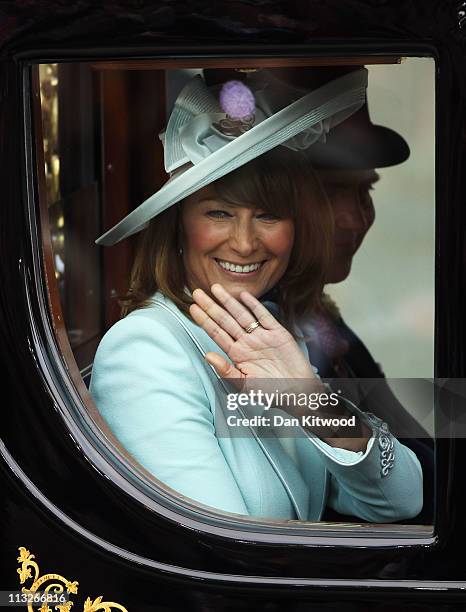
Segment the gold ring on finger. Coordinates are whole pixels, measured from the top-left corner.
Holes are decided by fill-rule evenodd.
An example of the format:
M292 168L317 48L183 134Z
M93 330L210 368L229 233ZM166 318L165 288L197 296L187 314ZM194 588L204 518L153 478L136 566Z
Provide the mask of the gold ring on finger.
M244 331L249 334L251 333L257 328L261 326L259 322L260 321L255 320L247 326Z

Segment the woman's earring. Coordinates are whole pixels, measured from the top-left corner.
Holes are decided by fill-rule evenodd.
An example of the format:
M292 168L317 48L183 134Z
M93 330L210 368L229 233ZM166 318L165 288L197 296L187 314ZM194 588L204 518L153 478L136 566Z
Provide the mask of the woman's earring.
M183 252L183 248L180 246L178 250L178 253L180 257L182 256Z

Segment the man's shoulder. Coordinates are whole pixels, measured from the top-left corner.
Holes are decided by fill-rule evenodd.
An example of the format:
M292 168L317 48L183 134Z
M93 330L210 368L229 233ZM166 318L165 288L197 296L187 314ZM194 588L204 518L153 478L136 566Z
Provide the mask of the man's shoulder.
M384 377L383 371L379 363L376 361L367 347L358 335L346 323L341 316L336 323L340 334L347 340L349 348L345 356L345 360L352 369L361 377L374 378Z

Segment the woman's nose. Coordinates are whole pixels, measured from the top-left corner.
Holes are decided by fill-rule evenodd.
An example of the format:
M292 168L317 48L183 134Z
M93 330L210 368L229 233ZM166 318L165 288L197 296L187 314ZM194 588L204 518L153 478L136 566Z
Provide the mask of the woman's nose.
M257 249L258 239L253 219L242 219L236 221L233 225L231 234L230 235L230 245L232 249L242 256L245 257L253 253Z

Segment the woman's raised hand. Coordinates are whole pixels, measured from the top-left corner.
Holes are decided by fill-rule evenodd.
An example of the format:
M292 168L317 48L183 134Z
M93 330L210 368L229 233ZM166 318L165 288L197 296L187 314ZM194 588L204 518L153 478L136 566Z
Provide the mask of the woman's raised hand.
M249 380L255 387L254 379L273 379L275 384L280 379L290 379L285 382L285 391L292 379L307 379L300 390L315 391L320 389L321 383L315 374L307 358L302 352L293 337L254 296L247 292L241 292L239 301L230 295L221 285L216 284L211 287L211 291L218 303L200 289L193 290L194 303L190 308L191 316L230 358L233 364L217 353L209 352L205 357L221 377L236 380L237 386L246 387ZM365 451L370 433L366 425L362 424L361 437L344 437L346 432L320 431L312 430L330 445L354 451ZM286 408L287 412L296 416L308 413L306 408L291 406ZM248 333L248 327L253 330ZM343 410L340 406L337 411Z
M194 290L192 295L195 302L190 308L191 316L198 325L202 327L231 360L233 365L220 354L212 352L207 353L205 357L221 377L233 379L245 379L264 378L273 379L316 378L312 367L293 337L252 294L245 291L240 294L240 300L236 299L219 284L214 284L210 289L217 302L200 289ZM245 330L257 321L250 333Z

